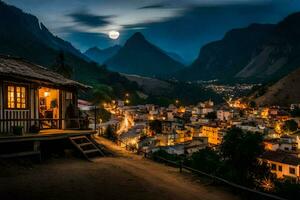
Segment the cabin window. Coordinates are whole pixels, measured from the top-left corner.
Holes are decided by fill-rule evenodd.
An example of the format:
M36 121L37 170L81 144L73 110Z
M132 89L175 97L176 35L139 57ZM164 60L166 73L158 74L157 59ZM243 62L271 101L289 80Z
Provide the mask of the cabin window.
M282 172L282 166L279 165L278 167L278 171Z
M27 107L26 103L26 87L20 86L15 86L9 85L11 86L7 86L7 108L10 109L24 109Z
M272 164L271 167L272 170L276 170L276 164Z
M296 172L295 168L290 167L289 170L290 175L291 174L295 174Z

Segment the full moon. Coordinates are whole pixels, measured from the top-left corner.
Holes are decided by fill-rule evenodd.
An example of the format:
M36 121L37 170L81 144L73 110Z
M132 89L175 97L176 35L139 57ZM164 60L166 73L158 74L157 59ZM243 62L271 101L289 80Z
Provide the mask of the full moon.
M110 38L114 40L118 39L120 35L121 34L117 31L109 31L108 35L109 37Z

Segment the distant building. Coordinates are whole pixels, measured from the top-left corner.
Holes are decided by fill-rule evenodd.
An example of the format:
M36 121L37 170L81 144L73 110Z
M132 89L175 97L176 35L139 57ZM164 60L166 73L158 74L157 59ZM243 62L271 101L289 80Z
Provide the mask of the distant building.
M201 136L209 138L208 139L208 143L213 145L217 145L221 144L221 143L223 139L224 133L225 132L221 131L221 128L216 126L210 125L203 125L201 131Z
M189 142L185 143L185 148L184 146L185 152L186 154L190 155L194 153L200 151L198 150L205 149L208 145L208 138L206 137L193 137L193 139Z
M277 178L290 178L298 180L300 180L300 158L296 156L280 151L267 151L262 155L261 160L268 163L271 169L271 172L275 174Z
M233 113L231 111L227 110L217 110L217 119L223 121L228 121L232 119L233 117Z

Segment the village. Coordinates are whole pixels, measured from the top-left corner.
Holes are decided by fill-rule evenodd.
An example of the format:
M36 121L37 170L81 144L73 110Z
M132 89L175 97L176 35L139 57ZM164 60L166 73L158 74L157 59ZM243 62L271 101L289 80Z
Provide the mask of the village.
M254 185L267 192L274 191L275 185L284 184L286 180L296 184L300 181L300 119L299 114L300 104L293 104L288 107L265 107L257 106L255 102L238 99L232 99L220 104L216 104L210 100L200 102L196 105L185 106L179 99L175 99L173 104L165 107L152 104L138 105L131 105L131 96L129 92L124 94L124 98L98 103L80 99L78 93L82 91L90 91L92 87L72 80L23 59L7 56L1 56L0 60L2 64L0 68L1 77L0 92L0 160L10 159L37 158L40 163L58 154L64 156L71 152L75 156L96 163L115 154L119 151L125 151L126 157L140 156L133 164L140 164L140 158L149 158L148 162L152 163L158 158L173 164L177 167L194 170L198 173L203 173L213 179L217 178L228 184L229 180L236 187L233 176L227 175L222 177L222 170L233 174L242 169L238 182L242 182L247 173L253 173L244 185ZM233 156L231 163L227 163L229 156ZM251 194L257 194L255 189ZM244 190L243 185L238 188ZM116 158L119 163L121 158ZM124 150L117 150L118 147Z
M104 134L107 127L113 128L117 136L117 141L119 145L135 152L152 153L159 150L163 150L170 154L177 155L191 156L195 152L208 147L217 150L222 142L223 138L229 130L235 127L249 134L256 133L263 135L263 143L266 151L259 159L267 163L271 168L271 172L275 174L277 178L281 179L285 178L299 180L300 178L300 118L295 116L293 113L297 113L300 105L293 105L289 108L273 107L258 107L249 105L238 100L229 102L222 105L216 105L211 101L201 102L195 106L181 106L178 99L173 104L166 107L161 107L154 105L149 105L127 106L128 100L123 101L114 101L111 103L105 103L105 109L112 113L112 118L110 121L103 123L99 126L99 134Z
M0 0L0 75L0 200L74 200L78 199L141 200L290 200L299 199L300 190L300 1L294 0L146 0L112 0L108 1L90 0L49 1L23 0Z

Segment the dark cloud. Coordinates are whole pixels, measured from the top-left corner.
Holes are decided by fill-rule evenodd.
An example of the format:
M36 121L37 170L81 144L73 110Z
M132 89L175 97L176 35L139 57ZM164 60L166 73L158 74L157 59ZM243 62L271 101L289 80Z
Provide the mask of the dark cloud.
M74 21L83 25L84 25L92 27L97 27L104 26L110 24L110 23L109 19L114 16L105 16L95 15L86 10L82 10L80 11L74 12L70 14L66 15L70 17L74 20Z
M140 7L137 9L158 9L165 8L168 6L165 4L160 3L162 4L153 4Z

